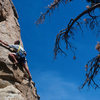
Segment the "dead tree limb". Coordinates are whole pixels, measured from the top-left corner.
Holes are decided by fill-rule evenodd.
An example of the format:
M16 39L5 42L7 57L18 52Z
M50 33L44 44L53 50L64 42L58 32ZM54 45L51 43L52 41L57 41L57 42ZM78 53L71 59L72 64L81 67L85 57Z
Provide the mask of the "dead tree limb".
M71 1L73 0L54 0L53 3L52 2L49 6L48 4L48 8L45 13L42 13L39 18L36 22L36 24L42 24L44 21L47 14L51 15L50 14L52 10L53 11L56 7L57 8L61 2L64 3L66 3Z
M95 75L96 77L100 71L100 55L97 56L93 58L89 61L88 62L85 66L86 70L86 80L85 81L80 88L81 90L87 83L88 87L92 86L94 89L95 87L95 89L100 87L98 83L96 83Z
M68 40L71 34L70 35L70 31L74 24L83 16L87 14L89 14L89 16L93 18L97 17L95 16L96 17L90 16L90 12L94 10L99 7L100 7L100 3L99 3L97 4L96 4L93 6L87 9L80 14L74 19L71 19L69 22L69 23L65 29L63 29L57 34L56 39L54 51L55 56L56 58L56 56L59 52L63 52L61 50L60 44L60 40L62 40L60 39L65 40L65 43L68 50L68 45L70 45L70 42L69 44ZM70 47L69 46L69 48L70 48Z

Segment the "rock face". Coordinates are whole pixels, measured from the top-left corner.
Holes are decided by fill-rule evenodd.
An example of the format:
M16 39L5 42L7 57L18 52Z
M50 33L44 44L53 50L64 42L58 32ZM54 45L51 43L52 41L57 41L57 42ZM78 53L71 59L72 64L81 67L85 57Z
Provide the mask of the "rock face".
M29 82L26 71L25 70L23 67L24 66L17 65L19 66L15 66L10 60L8 56L9 53L11 53L8 48L7 49L4 45L0 44L0 100L39 100L39 96L37 95L35 85L33 81ZM19 24L17 20L18 20L18 15L14 6L11 0L0 0L0 40L1 40L9 44L13 44L15 40L19 40L21 41L21 45L23 45L21 40L20 33L20 28Z

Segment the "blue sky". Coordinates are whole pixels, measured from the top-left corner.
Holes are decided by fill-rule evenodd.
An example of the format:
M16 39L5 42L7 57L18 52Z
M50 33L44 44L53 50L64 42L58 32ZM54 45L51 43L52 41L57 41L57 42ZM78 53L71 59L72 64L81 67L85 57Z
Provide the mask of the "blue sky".
M68 56L58 55L56 60L53 59L54 55L53 56L53 51L55 40L57 33L67 25L70 19L70 18L74 18L86 8L87 3L83 0L75 0L71 3L65 4L67 5L62 5L62 4L55 10L54 11L51 16L47 16L45 22L41 25L37 26L33 23L39 18L40 13L45 11L47 6L53 0L47 1L49 0L13 0L15 6L17 10L19 17L19 22L21 30L21 34L24 45L24 47L27 53L27 58L30 71L32 75L33 80L36 84L37 91L40 96L41 100L99 100L100 95L100 91L99 89L95 90L91 88L92 89L88 89L86 86L83 90L79 91L78 87L84 82L85 76L85 65L88 60L97 55L98 52L94 48L98 40L99 42L100 40L98 36L97 38L95 34L96 32L94 29L92 32L84 27L83 26L84 33L81 33L81 31L76 32L75 39L72 43L76 48L77 46L76 55L77 59L73 61L73 56L71 52L68 51Z

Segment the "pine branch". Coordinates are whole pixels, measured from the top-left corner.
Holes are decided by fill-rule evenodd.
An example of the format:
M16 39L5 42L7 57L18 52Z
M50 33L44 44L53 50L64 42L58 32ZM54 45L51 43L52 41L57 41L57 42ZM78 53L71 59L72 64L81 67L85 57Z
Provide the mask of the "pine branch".
M63 40L64 38L66 45L67 47L68 45L68 40L71 34L70 35L70 31L73 26L76 22L78 22L79 19L83 16L87 14L89 14L90 17L93 18L93 21L95 17L96 19L96 17L90 15L90 12L94 10L99 7L100 7L100 3L96 4L93 6L87 9L78 15L75 19L71 19L69 22L69 23L65 29L63 29L57 34L56 39L54 51L56 57L57 55L59 50L58 46L60 42L61 38ZM61 51L61 50L60 49L60 51Z
M49 5L48 4L48 8L45 13L42 13L39 18L36 22L36 24L42 24L44 22L46 15L50 14L49 15L52 13L50 12L52 11L59 6L60 3L65 3L65 5L68 1L69 2L73 0L54 0L54 2Z

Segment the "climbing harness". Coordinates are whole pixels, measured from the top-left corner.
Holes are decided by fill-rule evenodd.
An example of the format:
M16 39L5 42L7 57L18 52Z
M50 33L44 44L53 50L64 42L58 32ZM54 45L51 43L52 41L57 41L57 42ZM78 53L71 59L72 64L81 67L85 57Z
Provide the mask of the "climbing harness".
M21 48L20 44L19 47L17 51L18 54Z

